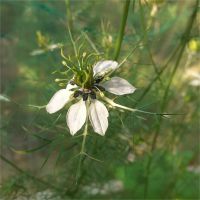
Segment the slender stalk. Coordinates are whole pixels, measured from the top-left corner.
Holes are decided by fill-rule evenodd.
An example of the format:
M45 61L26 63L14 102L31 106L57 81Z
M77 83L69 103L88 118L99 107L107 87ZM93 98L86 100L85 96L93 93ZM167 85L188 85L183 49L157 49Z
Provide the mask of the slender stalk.
M141 1L139 1L140 15L141 20L141 24L144 40L144 41L146 48L144 49L146 49L150 59L155 72L156 72L157 76L159 72L158 69L158 68L153 58L153 57L150 46L148 40L147 29L146 31L145 24L145 19L143 7L141 4ZM160 75L159 78L160 80ZM160 81L161 83L161 80Z
M128 15L129 8L130 2L130 0L126 0L124 5L123 14L122 18L121 19L120 31L119 32L115 46L114 55L114 60L117 60L119 56L121 48L123 38L124 34L124 32L125 28Z
M134 106L135 106L142 101L142 100L147 94L151 89L153 85L156 81L160 79L160 77L165 71L168 67L170 62L171 62L171 59L172 61L180 49L181 43L176 47L176 48L168 59L166 63L158 73L149 84L141 95L136 102Z
M75 40L73 38L71 30L69 26L68 25L68 29L71 42L72 43L75 55L76 58L78 63L79 69L81 66L78 56L79 58L78 52L76 46Z
M66 8L67 23L71 31L73 30L73 22L71 10L70 0L65 0Z
M106 97L106 95L105 97L103 93L100 93L101 96L103 100L107 102L109 104L114 107L116 107L131 111L131 112L135 112L136 110L137 109L133 109L122 105L116 103L112 100Z
M76 58L78 57L78 54L75 42L72 35L70 27L68 25L68 28L70 39L72 43L74 51Z
M88 113L89 103L87 99L86 104L87 115L86 122L83 134L83 139L81 147L80 156L78 164L78 166L76 174L76 183L77 185L81 174L80 173L82 164L86 155L85 149L86 139L86 138L88 134L88 119L89 121Z
M198 9L199 0L196 0L196 2L195 7L190 19L189 20L182 38L182 45L181 47L171 75L168 83L164 94L162 103L161 108L161 112L163 112L166 106L168 101L167 97L168 97L169 90L173 79L177 69L179 65L187 43L187 41L190 35L194 22L195 21ZM151 146L151 148L147 163L146 170L146 177L144 192L144 198L147 198L148 194L149 180L150 170L153 159L152 154L156 146L157 140L160 131L161 123L162 125L162 120L161 115L158 120L158 124L155 132Z
M93 49L97 54L101 54L100 53L93 41L92 41L86 32L82 32L84 36L89 43Z
M86 139L88 132L88 120L87 120L83 134L83 140L81 148L81 153L80 151L81 154L85 153L85 147ZM87 116L87 118L88 118L88 117Z

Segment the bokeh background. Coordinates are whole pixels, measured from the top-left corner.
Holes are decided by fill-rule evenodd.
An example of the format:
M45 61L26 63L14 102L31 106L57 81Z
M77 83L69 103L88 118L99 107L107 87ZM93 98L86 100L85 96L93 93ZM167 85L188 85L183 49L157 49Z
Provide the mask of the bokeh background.
M59 47L63 43L65 55L74 55L67 28L68 23L75 39L79 38L84 31L91 42L87 41L84 48L91 51L91 44L96 46L106 59L113 59L113 54L123 12L124 0L65 0L36 0L18 1L0 0L1 28L0 33L1 89L0 97L1 109L1 128L0 137L1 141L0 180L0 199L127 199L199 199L200 170L199 159L199 122L200 54L200 17L199 12L194 9L199 6L195 0L140 0L131 1L121 50L118 62L122 61L135 47L134 52L127 61L115 74L127 79L137 88L136 92L129 96L125 96L115 99L121 104L142 109L149 112L177 114L161 116L152 114L122 112L110 109L109 128L104 137L99 136L90 129L90 135L87 140L87 152L94 157L104 162L99 162L85 157L81 170L81 177L76 185L76 172L79 158L75 156L79 153L82 137L72 137L69 133L65 120L67 108L53 115L49 115L41 106L46 105L51 97L60 87L54 80L61 77L71 78L63 73L62 59Z

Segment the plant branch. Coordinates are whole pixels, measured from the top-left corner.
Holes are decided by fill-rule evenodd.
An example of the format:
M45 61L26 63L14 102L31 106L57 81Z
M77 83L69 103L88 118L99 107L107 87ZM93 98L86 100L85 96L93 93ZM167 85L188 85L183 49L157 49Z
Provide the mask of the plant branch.
M124 32L125 28L128 15L129 8L130 2L130 0L126 0L124 5L123 14L121 21L120 29L117 39L115 46L114 55L114 60L117 60L119 56L121 48L123 37L124 36Z
M73 20L71 10L70 0L65 0L66 8L67 23L71 31L73 30Z
M168 101L167 97L168 97L169 90L175 74L177 69L179 65L183 54L185 49L186 43L187 45L188 38L190 35L194 22L195 21L198 9L199 0L196 0L196 2L195 7L190 19L189 20L182 38L181 42L182 46L181 45L180 50L171 75L168 83L164 94L162 103L161 108L161 112L163 112L166 106ZM162 122L162 118L160 116L158 122L157 126L153 139L151 146L150 154L148 158L146 169L146 177L144 192L144 197L145 199L148 195L149 179L149 178L151 166L153 159L152 154L156 146L157 140L160 130Z

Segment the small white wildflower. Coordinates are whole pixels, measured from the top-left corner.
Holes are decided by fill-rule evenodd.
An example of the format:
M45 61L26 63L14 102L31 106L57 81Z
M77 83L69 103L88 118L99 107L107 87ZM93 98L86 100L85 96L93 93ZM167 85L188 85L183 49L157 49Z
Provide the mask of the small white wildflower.
M187 167L187 171L192 172L196 174L200 174L200 165L194 166L196 165L190 165Z
M193 74L193 78L190 82L189 84L192 86L198 87L199 85L200 87L200 73L195 73L197 74Z
M123 182L119 180L111 180L107 181L107 182L103 184L97 183L93 183L89 185L83 187L82 190L84 192L90 195L96 195L100 194L101 195L105 195L113 193L117 193L118 192L123 191L124 187Z
M192 86L196 87L200 86L200 71L198 67L194 66L194 67L189 68L185 73L183 77L185 79L186 79L190 86Z
M95 132L103 136L108 128L108 118L109 114L107 109L105 105L101 101L97 100L97 97L102 97L106 102L115 107L115 106L120 107L126 109L126 107L115 103L103 95L103 91L107 91L116 95L121 95L130 94L134 92L136 88L131 85L128 81L119 77L114 77L104 82L104 78L119 67L118 62L110 60L104 60L96 63L93 67L93 75L92 80L89 86L85 87L78 84L73 78L67 85L66 89L62 89L56 92L53 96L49 102L46 107L47 112L51 114L56 112L63 108L67 103L74 99L79 99L79 101L71 106L68 111L66 118L67 124L69 128L72 135L76 134L82 127L86 121L87 115Z

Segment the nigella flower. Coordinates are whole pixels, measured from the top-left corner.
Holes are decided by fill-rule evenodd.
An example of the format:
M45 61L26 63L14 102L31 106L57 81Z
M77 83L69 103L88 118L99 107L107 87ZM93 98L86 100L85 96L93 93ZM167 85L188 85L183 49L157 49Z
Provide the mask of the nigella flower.
M92 77L88 77L84 83L85 84L81 84L80 79L75 77L68 83L66 89L61 89L55 93L49 102L46 107L47 112L51 114L56 112L63 108L66 104L73 100L79 100L69 108L66 118L67 124L72 135L76 134L82 127L86 121L88 117L93 128L95 132L103 136L108 128L108 118L109 114L107 109L105 105L98 99L100 98L113 106L117 106L126 109L127 107L114 103L112 100L104 96L105 91L112 93L116 95L122 95L134 93L135 89L128 81L119 77L113 77L108 80L108 75L119 67L119 65L116 61L108 60L98 62L91 68L92 70L88 73Z

